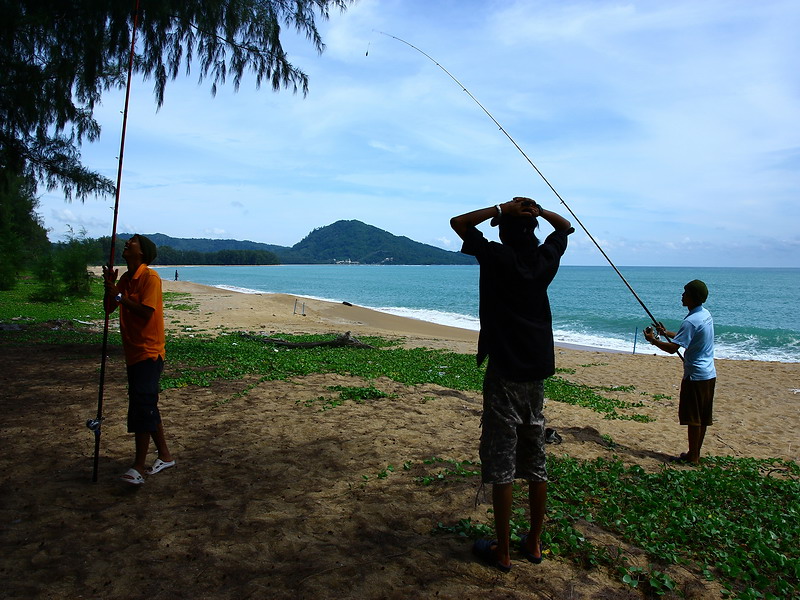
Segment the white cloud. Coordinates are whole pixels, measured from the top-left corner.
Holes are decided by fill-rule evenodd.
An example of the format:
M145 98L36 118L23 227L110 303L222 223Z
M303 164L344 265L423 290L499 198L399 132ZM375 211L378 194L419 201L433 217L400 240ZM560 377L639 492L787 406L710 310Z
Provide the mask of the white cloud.
M413 43L451 72L495 116L618 264L740 264L800 266L795 229L800 219L800 94L794 57L800 55L800 4L786 0L765 3L604 1L426 2L419 0L363 0L320 26L328 51L318 57L305 40L287 39L291 60L310 75L309 97L254 89L246 78L238 95L223 87L214 98L192 78L169 85L164 109L156 113L149 82L134 82L119 214L128 231L161 232L178 237L202 237L217 229L229 237L292 246L313 229L341 219L357 219L397 234L449 248L449 217L521 194L534 196L546 207L567 212L529 164L465 92L424 55L376 31L383 30ZM54 237L62 235L65 222L86 227L90 235L109 235L112 215L107 198L66 205L56 193L42 196L41 212ZM108 94L96 113L104 128L100 142L82 148L86 165L115 178L122 94ZM603 258L581 231L566 254L565 264L602 264ZM763 244L764 235L781 242Z

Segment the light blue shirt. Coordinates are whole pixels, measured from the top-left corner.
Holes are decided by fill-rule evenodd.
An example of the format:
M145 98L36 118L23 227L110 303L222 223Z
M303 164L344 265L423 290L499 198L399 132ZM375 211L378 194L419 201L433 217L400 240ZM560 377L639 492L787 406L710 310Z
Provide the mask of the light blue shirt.
M714 362L714 333L713 320L709 311L701 305L691 310L682 323L673 341L685 349L684 362L684 379L700 381L716 378L716 372Z

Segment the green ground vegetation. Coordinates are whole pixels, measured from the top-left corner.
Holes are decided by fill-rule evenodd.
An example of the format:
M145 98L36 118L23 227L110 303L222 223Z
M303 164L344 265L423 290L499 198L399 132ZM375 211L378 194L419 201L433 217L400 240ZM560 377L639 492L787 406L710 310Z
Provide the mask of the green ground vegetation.
M77 321L85 321L100 320L104 318L102 306L103 285L101 279L94 277L89 280L89 289L87 295L77 296L61 295L51 302L40 300L40 292L45 284L40 281L31 274L23 274L19 279L16 286L11 289L0 292L0 323L17 322L41 322L58 320Z
M165 310L182 311L191 311L197 308L198 304L192 300L191 295L192 294L179 292L163 292L163 301Z
M545 539L546 555L576 562L586 567L611 569L627 584L655 595L670 593L676 584L664 571L672 564L682 564L722 583L728 595L745 600L800 597L800 468L795 462L707 457L698 469L664 467L654 474L616 459L579 460L552 454L547 458L551 481ZM381 376L409 385L436 384L453 389L480 391L483 373L474 365L474 357L439 350L398 348L398 341L364 337L375 349L317 347L305 349L290 349L227 331L218 335L173 335L168 338L169 361L162 380L162 387L206 386L216 380L257 377L257 381L276 380L314 373L337 373L366 378L368 386L331 386L329 394L307 405L330 411L345 402L389 402L394 400L371 383ZM0 292L0 344L27 346L39 343L99 345L101 333L79 325L102 319L100 280L92 280L90 297L43 303L30 300L35 281L23 279L14 290ZM377 474L362 474L363 486L405 474L421 485L462 485L479 474L479 464L435 457L417 464L406 462L400 470L389 464ZM547 381L546 395L552 400L584 406L612 418L647 419L630 411L642 405L605 398L594 388L572 384L558 374ZM623 551L589 540L588 525L607 531L647 553L647 566L630 564ZM436 532L473 538L491 534L491 514L482 523L465 519L436 525ZM527 530L524 493L521 488L515 490L514 537ZM191 299L177 295L166 300L175 310L192 310ZM318 341L325 336L283 336L290 341ZM75 323L77 327L51 327L53 323ZM114 331L109 343L120 344L118 334ZM247 394L256 384L251 383L237 395ZM216 402L216 408L224 411L227 400ZM615 448L609 437L605 446Z
M459 390L481 390L483 372L475 367L473 356L439 350L398 348L397 342L376 338L362 338L377 349L315 347L301 350L288 348L244 337L234 332L224 332L217 335L201 333L169 336L167 342L168 364L162 377L163 389L192 385L207 386L217 379L239 379L246 376L257 376L264 380L275 380L315 373L339 373L363 377L370 380L384 376L408 385L431 383ZM0 293L0 322L37 323L57 321L78 324L103 319L101 304L103 289L100 280L96 278L91 281L91 295L85 298L69 298L57 303L32 301L31 296L37 285L34 280L24 280L13 290ZM609 418L648 421L650 417L630 411L644 405L604 397L589 387L573 384L557 375L546 381L546 394L550 399L590 408ZM43 342L97 343L98 334L63 328L33 327L4 336L9 341L14 338L18 343ZM194 305L188 296L166 293L165 310L192 310ZM322 341L326 336L281 336L289 342ZM119 343L118 334L113 330L110 343Z
M621 459L580 460L552 454L548 455L549 488L547 520L542 542L546 557L568 559L587 568L608 568L631 587L641 587L647 594L660 596L675 590L675 582L664 572L669 565L681 564L702 574L707 580L719 579L726 596L743 600L764 599L772 600L800 598L800 466L796 463L775 459L763 460L714 457L704 459L699 468L677 469L665 465L659 472L647 472L640 467L625 465ZM426 485L456 484L463 479L463 469L450 472L441 470L439 458L411 467L417 481ZM467 518L451 524L439 523L433 531L475 539L492 535L491 514L480 523ZM633 565L623 549L589 539L588 531L599 528L644 551L647 565ZM526 516L527 490L515 483L511 538L516 540L530 529Z

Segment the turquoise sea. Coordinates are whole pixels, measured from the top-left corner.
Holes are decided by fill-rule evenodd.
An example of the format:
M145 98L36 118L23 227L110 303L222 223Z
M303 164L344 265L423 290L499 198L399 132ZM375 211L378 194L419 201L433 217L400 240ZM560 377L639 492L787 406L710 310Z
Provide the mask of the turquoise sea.
M402 316L474 330L478 330L478 266L281 265L277 266L186 266L177 268L181 280L249 293L279 293L338 302L347 302ZM717 358L791 362L800 362L800 269L778 268L728 268L622 267L621 272L653 315L670 329L676 330L687 311L680 303L684 283L696 278L706 281L711 293L706 304L715 320ZM556 342L633 352L636 338L636 352L657 352L643 340L641 333L650 318L611 267L562 266L550 289ZM156 267L163 278L173 279L176 267Z

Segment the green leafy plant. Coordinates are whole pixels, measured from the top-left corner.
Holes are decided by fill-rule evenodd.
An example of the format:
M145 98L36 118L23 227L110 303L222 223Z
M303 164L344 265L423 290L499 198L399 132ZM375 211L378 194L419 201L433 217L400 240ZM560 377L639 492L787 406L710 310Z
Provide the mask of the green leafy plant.
M446 459L434 457L423 461L423 465L442 467L440 466L445 465L443 469L440 468L437 472L423 475L416 477L414 480L423 485L429 485L436 481L442 482L454 478L462 479L478 476L480 475L479 463L467 460L459 461L452 459Z
M675 582L666 574L655 569L639 567L622 567L621 569L623 582L634 588L641 586L648 589L652 594L660 596L675 589Z
M377 476L379 479L383 479L387 478L390 473L394 472L395 469L393 465L389 464L389 465L378 473Z
M561 402L589 408L604 415L605 419L630 420L640 422L649 422L655 420L649 416L635 413L631 414L621 413L617 411L645 406L640 402L633 403L620 400L607 398L596 393L592 387L569 382L561 377L553 376L545 381L545 393L548 398Z
M327 389L334 391L338 391L339 395L342 400L351 400L362 403L366 400L386 398L390 397L389 395L376 388L373 386L364 387L342 386L329 386Z
M617 444L616 443L610 435L604 434L600 437L607 446L608 447L612 449L616 448Z
M674 589L674 581L657 565L682 564L695 569L706 578L720 580L729 595L739 598L794 598L800 594L800 486L800 465L791 461L744 459L716 457L706 459L700 468L687 470L666 467L657 472L647 472L638 466L626 466L619 460L598 459L591 461L548 455L548 469L550 480L547 519L542 543L549 555L566 558L587 567L598 566L617 571L625 582L633 587L641 586L654 595L662 595ZM626 566L604 548L591 543L580 531L581 522L591 523L644 550L653 562L648 568ZM490 519L486 524L463 519L452 525L437 524L433 531L475 538L491 534ZM527 525L522 516L527 500L523 488L515 483L512 538ZM428 485L442 483L437 473L429 473Z
M372 386L363 387L353 386L328 386L327 389L339 392L338 396L332 398L320 396L315 399L301 401L297 401L298 404L302 403L306 407L310 407L317 403L321 403L320 411L325 411L340 406L349 400L359 403L363 403L369 399L374 399L389 398L391 396Z

